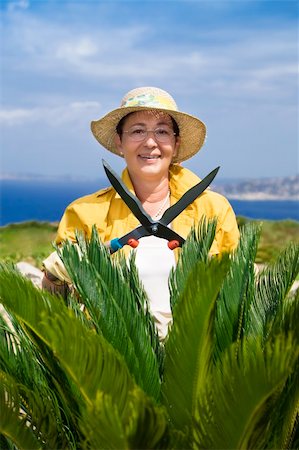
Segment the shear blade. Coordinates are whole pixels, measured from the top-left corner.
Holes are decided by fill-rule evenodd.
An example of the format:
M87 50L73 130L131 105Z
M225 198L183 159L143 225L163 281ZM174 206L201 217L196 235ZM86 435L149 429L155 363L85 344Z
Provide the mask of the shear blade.
M116 190L126 204L133 213L140 223L146 227L151 226L154 222L150 216L146 212L143 208L141 203L138 198L131 193L124 184L123 182L104 159L102 159L103 166L107 176L115 190Z

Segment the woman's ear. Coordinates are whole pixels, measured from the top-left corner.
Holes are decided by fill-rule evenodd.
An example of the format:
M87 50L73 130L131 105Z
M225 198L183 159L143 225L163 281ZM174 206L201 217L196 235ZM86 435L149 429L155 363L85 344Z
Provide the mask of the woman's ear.
M181 141L181 139L179 135L177 138L176 136L176 142L174 148L173 157L177 156L179 147L180 147Z
M118 151L118 154L121 156L125 155L123 153L123 152L121 139L119 135L120 134L116 134L114 139L115 145Z

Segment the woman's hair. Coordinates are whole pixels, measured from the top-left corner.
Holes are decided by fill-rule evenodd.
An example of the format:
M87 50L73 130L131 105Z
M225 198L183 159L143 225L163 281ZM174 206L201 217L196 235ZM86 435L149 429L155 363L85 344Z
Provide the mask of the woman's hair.
M116 131L119 136L121 137L122 135L123 127L126 120L131 114L134 114L131 112L122 118L119 122L116 127ZM169 115L171 119L173 127L173 130L177 138L180 135L179 128L176 121L174 120L172 116Z

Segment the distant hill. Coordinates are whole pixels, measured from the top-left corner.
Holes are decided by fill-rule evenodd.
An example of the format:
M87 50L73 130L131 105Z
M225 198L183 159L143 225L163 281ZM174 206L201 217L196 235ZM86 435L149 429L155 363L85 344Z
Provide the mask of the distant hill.
M270 178L227 180L217 180L212 184L211 189L222 194L231 199L254 200L299 200L299 175L284 177ZM104 179L91 179L83 177L78 177L70 175L60 176L48 176L36 174L9 174L0 174L0 181L4 181L8 180L15 181L57 182L82 183L94 184L94 191L109 184L108 180Z
M276 178L252 179L243 179L242 181L220 182L215 182L212 187L213 190L222 194L231 199L254 200L299 200L299 175Z

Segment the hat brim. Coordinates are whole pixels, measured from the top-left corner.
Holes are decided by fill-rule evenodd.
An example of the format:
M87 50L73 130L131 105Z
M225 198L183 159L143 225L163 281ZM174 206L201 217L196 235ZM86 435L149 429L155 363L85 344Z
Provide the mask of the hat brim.
M116 128L120 120L127 115L133 112L144 111L161 111L170 115L176 122L179 128L180 132L181 143L177 153L173 160L174 163L178 163L187 160L196 154L204 144L206 135L206 126L201 120L189 114L182 112L168 109L143 106L134 106L130 107L120 107L110 112L100 119L91 122L91 129L94 136L101 145L111 152L120 156L115 144Z

